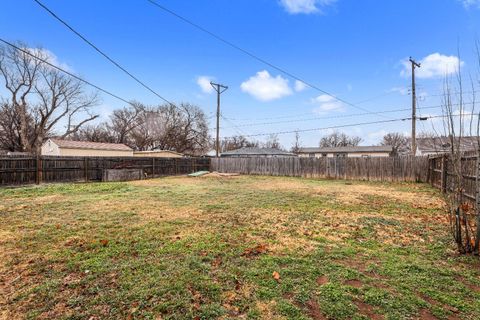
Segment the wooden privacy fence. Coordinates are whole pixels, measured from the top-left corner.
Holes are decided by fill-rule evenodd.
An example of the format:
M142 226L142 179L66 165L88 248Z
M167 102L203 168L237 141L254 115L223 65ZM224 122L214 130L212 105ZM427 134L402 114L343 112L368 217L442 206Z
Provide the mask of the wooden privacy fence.
M304 177L335 179L353 179L375 181L419 181L424 182L428 181L428 175L429 161L427 157L401 156L403 157L355 158L341 157L327 158L275 157L271 158L259 157L229 158L216 158L211 160L211 170L228 173L235 173L261 175Z
M428 182L433 186L442 190L443 193L452 192L455 184L454 179L455 176L451 160L448 155L442 155L430 158L429 171L430 173ZM477 156L465 154L465 155L461 157L461 173L463 177L462 182L462 189L464 190L462 194L462 201L467 201L475 204L476 198L475 196L477 188Z
M206 158L154 158L124 157L59 157L44 156L40 157L4 157L0 158L0 185L10 185L57 182L94 181L101 181L105 169L142 169L147 178L191 173L197 171L210 169L210 159Z

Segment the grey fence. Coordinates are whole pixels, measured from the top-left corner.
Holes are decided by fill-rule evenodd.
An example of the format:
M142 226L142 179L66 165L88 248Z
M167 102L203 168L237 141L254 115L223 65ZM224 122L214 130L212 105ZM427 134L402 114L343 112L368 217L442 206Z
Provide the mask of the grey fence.
M429 159L424 157L403 156L405 157L393 157L343 158L339 157L327 158L277 157L267 158L263 157L225 158L218 158L212 159L211 166L211 170L228 173L235 173L261 175L305 177L335 179L351 179L375 181L420 181L424 182L428 181L429 176Z

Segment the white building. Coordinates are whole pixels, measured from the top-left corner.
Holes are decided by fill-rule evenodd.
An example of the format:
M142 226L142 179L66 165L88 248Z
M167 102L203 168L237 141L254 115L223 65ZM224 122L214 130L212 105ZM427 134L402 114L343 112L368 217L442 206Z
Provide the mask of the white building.
M393 148L390 146L350 146L346 147L306 148L301 148L297 153L299 157L309 157L313 158L330 157L390 157L393 153Z

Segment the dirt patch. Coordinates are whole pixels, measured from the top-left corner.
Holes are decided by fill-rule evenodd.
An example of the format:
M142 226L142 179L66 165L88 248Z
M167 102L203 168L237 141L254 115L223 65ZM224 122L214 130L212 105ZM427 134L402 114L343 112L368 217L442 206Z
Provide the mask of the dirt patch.
M345 281L345 285L346 285L357 288L361 288L363 285L363 284L360 280L354 279L353 280L349 280Z
M238 177L241 175L238 173L225 173L215 172L211 172L207 174L206 174L200 177L205 178L225 178Z
M328 283L329 280L327 276L322 276L318 278L317 279L316 281L319 286L320 284L320 286L325 284Z
M376 313L374 307L365 303L361 301L357 301L353 303L357 306L360 314L367 316L369 319L376 320L383 320L384 318L384 316Z
M306 305L308 310L308 313L312 319L317 320L325 320L327 319L323 314L317 301L313 299L310 299L307 303Z
M437 320L438 318L433 315L428 309L427 309L424 308L419 311L419 319L426 320Z

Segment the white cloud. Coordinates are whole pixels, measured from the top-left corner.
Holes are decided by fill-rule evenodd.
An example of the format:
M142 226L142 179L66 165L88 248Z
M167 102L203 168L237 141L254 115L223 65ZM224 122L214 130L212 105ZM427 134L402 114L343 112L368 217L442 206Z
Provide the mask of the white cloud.
M419 78L426 78L443 77L455 73L458 69L460 65L461 68L464 64L464 62L459 60L458 56L451 56L443 55L438 53L434 53L427 56L420 61L421 67L416 70L416 76ZM411 72L411 64L407 58L401 62L404 68L401 72L402 76L406 77L410 76Z
M295 91L298 92L304 91L308 87L304 82L297 80L295 82Z
M210 83L213 79L212 77L206 76L199 76L196 81L200 88L201 88L202 92L207 93L209 94L214 92L214 88L212 87Z
M343 111L345 106L344 105L341 101L339 101L333 97L325 94L312 99L310 101L318 106L313 111L316 113L322 114L331 111Z
M280 0L280 3L288 13L293 14L306 14L317 13L322 12L321 8L334 4L338 0Z
M37 57L41 58L58 67L70 72L73 72L73 68L72 68L67 64L59 61L58 57L52 52L50 50L41 48L26 48L24 49Z
M271 76L268 71L264 70L256 73L256 75L251 77L246 81L241 84L242 91L247 93L251 95L257 99L263 101L269 101L281 98L292 94L292 90L289 85L288 80L283 78L279 75L275 77Z
M475 7L480 8L480 0L459 0L464 6L465 8L469 9L471 7Z

